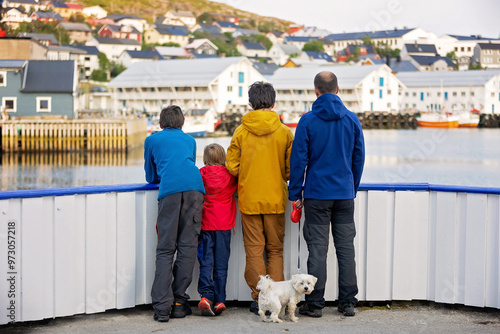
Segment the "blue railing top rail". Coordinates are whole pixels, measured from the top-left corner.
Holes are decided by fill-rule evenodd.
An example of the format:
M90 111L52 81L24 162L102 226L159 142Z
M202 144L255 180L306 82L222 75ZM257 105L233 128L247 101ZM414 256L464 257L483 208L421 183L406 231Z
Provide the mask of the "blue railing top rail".
M19 198L33 198L38 197L61 196L91 194L115 192L128 192L135 191L158 190L158 184L153 184L142 183L138 184L105 185L99 186L72 187L66 188L52 188L38 189L22 190L4 191L0 192L0 200ZM359 188L360 191L367 191L371 190L382 191L425 191L448 192L491 194L500 195L500 188L463 186L443 185L436 185L425 183L362 183Z

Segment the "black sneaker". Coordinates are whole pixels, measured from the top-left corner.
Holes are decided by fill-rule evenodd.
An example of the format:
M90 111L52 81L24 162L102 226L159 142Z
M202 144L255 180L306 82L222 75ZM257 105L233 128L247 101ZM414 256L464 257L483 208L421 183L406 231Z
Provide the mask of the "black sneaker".
M169 315L173 318L183 318L187 315L191 315L193 313L192 312L191 308L187 302L182 302L184 303L179 302L175 302L172 307L171 315Z
M308 304L306 303L304 303L299 309L299 314L306 315L317 318L322 317L322 309L318 308L314 309L310 308Z
M160 322L168 322L170 317L170 313L169 311L165 311L155 310L154 316L154 320Z
M249 311L255 314L255 315L259 315L258 310L259 312L259 308L258 303L259 302L253 301L250 306Z
M354 316L355 314L354 305L351 303L346 303L348 304L340 305L338 307L338 311L344 314L344 316Z

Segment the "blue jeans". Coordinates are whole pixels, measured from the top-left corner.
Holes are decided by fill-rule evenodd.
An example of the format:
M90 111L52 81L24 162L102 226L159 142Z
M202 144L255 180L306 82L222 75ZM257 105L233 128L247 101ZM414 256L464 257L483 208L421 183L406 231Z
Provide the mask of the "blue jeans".
M200 274L198 284L198 291L200 295L214 302L214 305L218 303L225 303L226 299L226 289L228 266L230 252L231 230L223 231L204 231L202 230L199 237L198 252L198 258L200 265Z
M355 297L358 292L355 261L354 238L356 234L354 220L354 199L340 200L324 200L304 199L305 223L303 231L309 252L307 264L308 274L315 275L318 279L313 292L305 297L307 304L313 309L324 308L325 304L324 294L327 277L327 255L329 243L329 230L331 224L339 271L338 283L339 293L339 304L344 305L351 303L355 305L357 301Z

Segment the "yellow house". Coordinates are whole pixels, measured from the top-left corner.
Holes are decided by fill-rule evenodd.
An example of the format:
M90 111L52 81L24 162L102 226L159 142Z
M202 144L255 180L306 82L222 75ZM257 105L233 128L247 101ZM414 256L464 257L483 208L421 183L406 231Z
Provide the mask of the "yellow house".
M146 43L157 43L161 44L168 43L176 43L182 46L188 44L188 38L189 30L184 26L162 25L152 25L144 34L144 39Z

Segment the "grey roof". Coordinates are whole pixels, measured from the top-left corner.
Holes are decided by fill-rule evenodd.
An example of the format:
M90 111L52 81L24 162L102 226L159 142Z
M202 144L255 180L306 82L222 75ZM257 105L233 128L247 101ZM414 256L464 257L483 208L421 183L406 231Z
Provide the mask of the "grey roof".
M443 87L466 86L483 86L496 75L500 75L500 69L494 70L485 70L463 71L439 71L409 72L401 72L396 75L407 87L438 87L443 86Z
M190 35L189 34L189 30L184 26L164 25L155 25L155 29L162 35L186 36Z
M60 26L69 31L83 31L92 32L92 31L86 24L82 23L63 22L62 23L61 21Z
M405 47L408 53L430 53L437 54L437 50L434 44L419 44L415 43L413 44L405 44Z
M96 46L91 46L75 44L73 45L67 45L73 48L74 48L82 50L86 52L86 54L93 55L98 55L99 53L99 51Z
M490 50L500 50L500 44L494 43L478 43L479 48L483 50L487 49Z
M22 92L45 93L72 93L74 85L75 65L74 61L57 61L35 60L30 60L25 68ZM57 78L57 80L50 80L50 78Z
M135 63L111 81L108 85L108 87L167 86L205 86L212 82L217 76L231 65L245 61L249 61L244 57L229 57L225 58L178 59L174 60L147 61Z
M131 39L121 39L117 38L101 37L94 37L99 43L100 44L107 44L126 45L140 45L140 44L137 40Z
M124 25L108 24L104 25L108 27L110 31L117 32L122 32L122 27L124 27ZM140 34L138 33L140 33L135 27L131 26L126 26L126 27L131 30L127 32L132 33Z
M448 67L456 67L456 64L450 59L446 57L438 56L421 56L411 55L410 57L414 60L419 64L423 66L428 66L440 60L442 60L446 62Z
M397 61L397 59L391 59L390 67L392 71L397 73L402 72L413 72L418 71L418 69L411 61L405 60Z
M163 58L158 51L154 50L125 50L125 51L131 58L140 59L163 59Z
M62 51L75 54L86 54L86 52L85 51L78 48L74 48L73 46L69 45L62 45L60 46L48 46L48 50L51 51Z
M332 34L324 37L335 41L348 40L361 40L364 36L368 36L372 39L389 38L395 38L403 36L412 31L416 28L409 29L398 29L390 30L370 31L360 32L344 33Z
M277 64L271 63L265 63L255 62L254 64L253 62L253 67L263 75L267 76L268 75L273 75L279 67Z
M23 32L25 33L19 33L19 37L29 37L34 39L38 41L45 40L51 41L49 42L52 44L56 44L60 43L58 41L53 34L35 33L29 33Z
M309 58L316 59L320 59L325 60L328 62L333 62L333 59L327 53L323 52L317 52L309 51L305 51L305 52Z
M455 38L462 41L469 41L488 40L499 40L496 38L488 38L477 35L464 36L458 35L454 35L448 34L448 36Z
M243 42L242 45L248 50L267 50L261 43L247 42Z
M301 51L296 45L282 44L276 44L276 47L279 47L284 53L288 55L295 54L300 54L301 52Z
M374 71L387 66L385 65L357 66L342 65L308 65L308 66L285 68L279 68L269 80L273 84L276 89L314 89L313 81L314 77L321 71L329 71L335 74L338 78L339 86L345 89L353 89L367 76Z
M318 37L300 36L286 36L284 39L285 42L309 42L312 40L316 40L320 39Z
M62 21L63 19L60 15L60 14L52 12L46 12L36 11L38 12L34 12L33 14L40 18L46 18L48 19L53 18L51 19Z
M15 3L26 4L35 5L39 5L39 2L38 2L34 0L10 0L9 3Z
M110 19L115 21L115 22L123 19L127 19L142 20L146 20L142 18L132 15L114 14L109 14L106 18Z
M217 23L220 27L225 28L235 28L235 29L239 27L235 24L231 22L219 21L217 21Z
M24 65L26 61L27 60L0 60L0 67L1 69L16 68L22 68Z
M68 7L65 3L57 2L51 2L52 5L56 8L68 8Z

